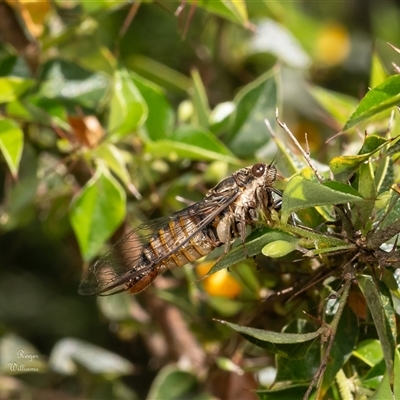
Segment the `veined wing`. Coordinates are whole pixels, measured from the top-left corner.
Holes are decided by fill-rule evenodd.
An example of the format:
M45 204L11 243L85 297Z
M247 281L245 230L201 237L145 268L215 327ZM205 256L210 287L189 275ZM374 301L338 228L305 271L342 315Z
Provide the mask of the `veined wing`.
M169 216L150 221L139 226L114 245L111 250L92 264L81 282L78 292L84 295L91 295L98 294L107 295L117 293L128 289L126 285L145 273L149 273L156 266L175 254L197 234L204 229L239 196L239 191L236 187L224 195L215 199L203 200L173 214ZM135 268L143 261L143 251L149 249L149 242L162 231L167 228L172 222L174 235L163 239L169 242L170 252L166 251L164 245L159 248L152 248L153 258L144 266L139 269ZM193 221L193 216L198 216L200 222L194 226Z

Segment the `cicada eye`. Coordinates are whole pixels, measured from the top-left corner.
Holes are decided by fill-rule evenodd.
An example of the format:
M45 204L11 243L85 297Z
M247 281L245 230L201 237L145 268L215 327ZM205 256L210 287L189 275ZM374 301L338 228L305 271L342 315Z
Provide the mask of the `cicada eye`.
M260 163L256 163L258 164L253 165L252 170L252 174L256 177L262 177L265 172L265 165Z

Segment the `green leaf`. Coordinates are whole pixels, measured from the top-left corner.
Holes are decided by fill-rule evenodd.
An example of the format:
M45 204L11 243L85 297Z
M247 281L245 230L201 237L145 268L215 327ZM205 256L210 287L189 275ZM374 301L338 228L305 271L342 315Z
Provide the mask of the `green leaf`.
M210 112L206 91L202 81L199 72L196 70L192 70L192 77L194 86L191 90L192 101L194 108L194 119L193 123L200 126L204 128L208 128L208 123Z
M350 244L343 240L330 235L325 235L316 231L299 227L300 226L289 225L285 222L276 223L276 227L279 227L280 230L296 235L296 237L300 237L299 245L306 248L313 248L305 255L311 257L317 254L321 254L329 252L333 252L339 250L353 250L356 248L354 244Z
M317 206L343 204L349 202L358 202L363 201L362 197L356 194L357 193L351 186L343 184L339 182L322 184L307 180L300 176L294 176L288 183L285 189L282 200L282 221L287 221L291 213L295 212L300 209Z
M232 164L239 165L240 163L224 145L214 135L207 131L200 128L196 128L191 126L183 126L172 133L169 140L159 140L155 142L148 142L146 145L146 151L152 154L156 157L172 157L185 158L197 160L215 160L224 161Z
M38 95L30 95L29 97L19 101L15 101L11 102L6 105L7 114L13 117L26 121L39 123L40 125L57 126L68 132L71 128L67 120L67 108L57 100L44 98Z
M31 111L29 109L24 103L19 100L14 100L6 104L5 108L6 112L6 115L10 116L10 117L23 119L25 121L34 121L34 118Z
M295 333L277 332L269 331L248 327L240 326L236 324L221 320L216 320L242 335L248 341L260 347L267 349L272 352L291 359L299 359L305 356L316 338L324 333L325 328L321 327L317 331L308 333Z
M375 201L377 194L375 183L374 174L371 163L365 163L361 164L357 172L357 187L358 191L365 199L369 199L370 201L361 202L359 205L354 224L356 229L369 230L368 225L372 219L372 213L375 206Z
M374 365L362 378L362 383L364 387L370 388L374 390L378 388L381 384L382 380L382 378L385 374L386 370L385 361L383 357L383 355L381 361Z
M192 85L191 79L173 69L150 58L138 54L131 57L129 65L138 73L142 76L159 85L173 91L184 92L188 91Z
M291 359L277 355L276 358L276 362L277 374L275 379L275 383L282 382L302 383L312 380L316 370L320 364L321 360L321 349L317 340L310 348L308 352L301 359ZM291 322L283 328L283 332L301 334L314 332L315 327L310 323L302 319L298 319Z
M94 150L93 154L101 158L107 165L118 177L127 187L132 183L122 152L116 146L111 143L104 142Z
M253 298L258 298L258 294L260 289L261 283L255 272L254 266L252 264L245 261L246 262L240 262L234 265L230 268L230 272L238 281L242 283L243 289L243 294L246 294L247 290L249 293L250 298L255 299Z
M345 124L357 106L358 102L353 98L337 92L330 91L324 88L312 85L308 89L311 94L322 107L341 125Z
M358 322L356 317L349 307L345 307L340 319L336 332L334 342L330 351L329 360L324 373L321 389L322 394L326 393L333 383L337 374L342 368L344 364L348 361L357 342L359 333L359 329Z
M323 246L326 245L330 238L329 237L325 237L321 234L321 240L317 241L314 242L315 249L310 250L304 254L306 255L304 256L311 257L315 257L315 256L324 254L333 253L340 251L354 251L355 247L354 245L350 244L337 245L329 247L320 248L319 246ZM329 239L325 241L324 239Z
M148 142L145 147L146 152L151 154L155 157L167 157L172 160L181 159L188 159L204 161L213 161L218 160L237 165L239 164L238 160L233 156L226 155L210 150L204 149L194 145L168 140L159 140L156 142Z
M260 390L256 391L259 400L283 400L302 399L306 393L309 385L292 385L289 387L280 388L268 390Z
M102 98L109 83L108 79L105 75L89 71L72 62L61 60L53 60L44 65L41 78L42 82L39 93L42 98L53 99L57 99L68 105L75 107L78 103L79 105L93 109L97 107L100 100Z
M199 148L220 153L222 155L227 155L233 157L231 151L219 140L211 133L209 131L199 128L187 125L184 125L175 130L168 138L177 142L188 144L199 147Z
M3 206L2 210L0 223L3 230L10 230L25 226L37 216L37 207L35 204L35 199L37 196L37 189L39 182L37 171L38 167L37 152L30 145L28 141L24 148L23 156L20 165L20 170L17 183L11 186L3 202Z
M109 173L104 167L98 169L95 175L82 189L75 198L70 211L70 221L75 233L84 259L88 261L96 255L101 248L105 240L110 237L123 220L125 213L125 206L126 198L125 193L119 184Z
M390 157L391 156L400 152L400 135L397 135L397 136L393 138L393 140L390 144L386 150L385 148L383 152L382 150L383 155Z
M329 162L330 168L336 179L343 182L346 181L355 173L359 166L361 164L370 158L370 155L364 154L365 155L345 156L339 156L335 157Z
M9 76L7 77L0 77L0 104L10 102L16 100L24 93L36 83L33 80L20 78L18 77Z
M227 268L249 257L259 254L265 245L278 240L282 240L290 242L297 243L298 239L286 233L276 230L269 230L267 233L261 234L257 232L250 234L245 243L245 248L240 243L224 257L214 264L210 271L206 275L210 275L224 268Z
M276 79L276 73L274 70L263 75L242 89L235 98L236 107L236 111L233 115L233 124L231 129L231 133L228 139L229 146L234 153L242 158L246 157L253 156L256 151L267 145L270 139L270 135L265 124L265 119L268 119L274 128L276 125L275 111L278 104L278 89Z
M0 149L14 178L16 178L21 157L23 148L24 140L24 136L22 131L17 123L12 120L8 119L0 119Z
M390 292L382 282L378 282L379 288L371 276L363 275L358 275L357 278L360 288L363 293L374 322L382 348L384 356L390 384L393 385L394 379L394 359L397 333L396 330L396 319L392 304Z
M146 133L147 139L156 140L166 138L172 130L174 122L174 113L161 88L153 83L141 77L136 74L130 73L134 83L140 92L148 108L148 113L147 118L141 129Z
M64 338L57 342L50 355L49 365L51 369L62 375L75 375L78 371L77 365L85 367L89 371L94 374L102 374L112 378L131 374L133 371L133 365L127 360L116 354L102 348L78 339L72 338Z
M378 388L375 392L371 398L371 400L394 399L400 398L400 379L398 378L400 375L400 356L398 350L395 350L394 355L394 370L393 370L395 378L392 384L390 382L390 375L389 371L386 371L382 380Z
M159 399L167 400L186 399L193 399L198 383L196 377L192 374L188 372L180 370L173 366L165 366L159 373L153 382L147 397L148 400Z
M15 51L11 52L6 50L1 57L2 61L0 67L0 76L5 77L28 78L31 76L32 72L28 66L27 63L26 55L21 54L17 56Z
M215 310L219 315L228 318L237 315L243 308L243 301L232 300L224 297L214 296L210 296L207 300L207 302L211 308Z
M337 180L342 181L347 181L358 169L360 165L364 163L376 152L384 147L389 141L377 135L369 135L366 136L362 147L357 155L353 156L342 156L334 157L330 162L330 168L334 175Z
M388 213L385 218L378 227L381 229L385 228L393 224L400 219L400 202L398 201L399 197L397 191L391 191L389 195L389 199L387 209Z
M247 13L246 8L246 2L243 0L215 0L211 1L207 0L191 0L194 4L196 6L203 8L211 13L213 13L231 21L243 25L247 25L248 21Z
M400 103L400 75L394 75L385 80L383 83L370 90L360 102L357 108L346 123L343 129L344 132L358 123L371 117Z
M379 161L377 167L375 171L375 182L378 193L380 195L385 192L389 191L391 186L394 181L394 177L393 162L389 157L382 157Z
M136 86L133 80L126 70L123 69L115 71L114 78L113 90L110 102L110 111L108 123L108 130L110 133L110 140L118 140L127 134L133 132L144 123L147 118L148 112L148 108L140 92Z
M378 339L367 339L357 344L356 348L353 351L353 355L361 360L367 364L368 366L372 367L379 363L383 358L383 354L381 345Z
M376 50L374 50L372 56L371 69L369 86L370 88L374 88L385 81L388 77L388 75L383 64L381 59L380 59Z
M68 124L68 113L66 107L61 104L53 99L44 98L39 96L29 96L29 104L27 101L26 104L28 110L36 120L43 122L43 118L50 125L53 123L57 123L65 129L64 125L67 126L69 131L70 127ZM63 127L61 124L65 122ZM62 121L60 125L59 121Z
M96 0L95 2L89 1L83 1L81 5L85 10L88 14L93 14L100 11L105 11L110 8L122 7L124 3L120 2L110 2L106 0Z
M358 154L361 155L365 155L367 154L371 156L372 155L376 152L384 147L388 142L388 140L382 137L377 135L372 134L366 136L361 149L360 150Z

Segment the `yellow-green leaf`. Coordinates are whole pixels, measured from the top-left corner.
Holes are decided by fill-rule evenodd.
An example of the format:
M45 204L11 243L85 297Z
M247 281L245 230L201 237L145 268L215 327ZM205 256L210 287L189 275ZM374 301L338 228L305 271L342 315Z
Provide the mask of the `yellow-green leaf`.
M8 119L0 119L0 149L2 153L13 176L16 177L22 153L23 145L23 133L18 124L12 120Z
M122 69L115 72L114 81L113 92L110 103L110 112L108 124L108 129L113 140L117 140L125 135L134 131L146 120L148 113L147 105L144 100L134 82L126 70Z
M0 77L0 104L16 100L22 94L34 84L34 81L17 77Z
M82 189L75 198L70 211L70 221L76 236L84 259L88 261L96 255L101 248L105 240L109 238L122 221L125 215L125 209L126 197L125 193L119 184L104 167L100 167L94 176Z

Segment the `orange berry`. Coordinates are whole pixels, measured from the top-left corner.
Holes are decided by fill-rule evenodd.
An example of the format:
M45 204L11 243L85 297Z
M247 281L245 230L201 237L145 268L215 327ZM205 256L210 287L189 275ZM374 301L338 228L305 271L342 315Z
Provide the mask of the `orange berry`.
M315 46L315 56L318 62L325 64L329 66L333 66L342 63L350 52L350 38L347 29L339 23L330 23L323 26L319 33Z
M223 269L207 277L203 281L203 286L205 291L209 294L213 296L220 296L228 298L234 298L238 296L241 292L242 288L239 282L225 269ZM211 268L213 264L212 262L206 262L199 264L196 268L197 272L200 276L204 276Z

